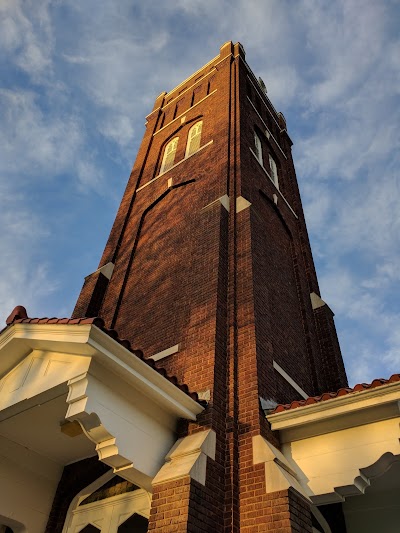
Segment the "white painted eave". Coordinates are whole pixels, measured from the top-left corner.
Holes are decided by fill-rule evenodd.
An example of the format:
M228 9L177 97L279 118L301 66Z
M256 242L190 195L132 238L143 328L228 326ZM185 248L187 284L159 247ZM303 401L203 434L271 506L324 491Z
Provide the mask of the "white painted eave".
M4 330L0 337L0 378L6 374L26 357L32 350L39 349L45 351L92 357L101 365L105 367L129 384L142 392L144 396L151 399L175 416L193 420L204 408L171 382L100 329L92 324L83 325L65 324L22 324L15 324Z
M180 417L195 420L197 415L203 411L204 407L197 402L141 359L133 354L128 350L101 330L95 326L92 325L88 341L88 345L95 349L99 360L104 366L108 367L127 382L143 392L143 394L151 398L165 409L176 414Z
M358 392L351 393L335 398L269 415L266 417L271 425L271 429L289 435L291 439L297 439L313 435L331 432L353 426L366 424L399 416L400 394L400 382L395 382ZM289 439L283 437L284 441Z
M47 351L62 352L77 355L86 355L91 356L95 354L87 343L92 325L52 324L23 324L19 323L10 326L3 331L0 336L0 379L11 370L33 350L39 349Z

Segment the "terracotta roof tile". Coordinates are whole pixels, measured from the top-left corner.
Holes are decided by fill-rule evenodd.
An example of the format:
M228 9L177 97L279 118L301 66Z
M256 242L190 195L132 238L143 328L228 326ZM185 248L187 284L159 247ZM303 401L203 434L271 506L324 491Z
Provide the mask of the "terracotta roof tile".
M197 392L190 392L187 384L180 384L176 376L169 376L164 368L158 368L153 360L145 358L142 351L132 349L130 341L126 339L120 339L117 332L113 329L106 329L104 320L99 317L85 318L58 318L54 317L50 318L46 317L40 318L28 318L26 310L23 306L17 306L8 317L6 321L7 326L0 333L9 327L16 324L49 324L88 325L92 324L100 329L117 342L151 367L198 403L204 406L205 402L199 399Z
M302 400L296 400L287 404L280 404L271 412L268 414L274 414L313 404L322 402L342 396L375 388L387 384L400 381L400 374L394 374L388 379L379 378L373 380L370 384L362 383L356 385L352 388L342 388L335 392L328 392L321 395L312 397Z

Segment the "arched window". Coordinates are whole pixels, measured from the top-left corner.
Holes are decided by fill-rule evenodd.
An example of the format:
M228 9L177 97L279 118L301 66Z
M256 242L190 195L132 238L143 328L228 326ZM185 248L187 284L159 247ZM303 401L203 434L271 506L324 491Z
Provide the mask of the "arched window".
M185 157L187 157L198 150L199 150L201 141L202 125L203 121L200 121L193 125L189 131L187 144Z
M269 155L269 159L270 173L272 180L277 188L279 188L278 171L276 162L271 155Z
M254 131L254 142L255 154L260 164L263 165L262 148L261 140L256 131Z
M127 533L133 531L139 533L146 533L148 529L148 521L150 513L151 495L143 489L141 489L132 483L112 474L112 472L108 472L82 491L74 498L69 508L62 533L111 533Z
M160 169L160 173L162 173L166 171L173 166L175 158L178 142L179 138L177 137L173 139L166 145L164 152L164 155L162 161L161 167Z

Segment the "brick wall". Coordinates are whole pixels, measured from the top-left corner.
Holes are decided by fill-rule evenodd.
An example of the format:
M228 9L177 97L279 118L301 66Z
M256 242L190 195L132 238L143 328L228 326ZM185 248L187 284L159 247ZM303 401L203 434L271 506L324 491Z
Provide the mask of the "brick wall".
M221 48L220 55L171 92L159 96L149 116L146 131L100 265L115 262L114 272L104 294L95 295L96 279L87 279L75 312L97 307L107 326L117 329L120 338L128 338L135 349L141 349L147 357L178 344L179 351L157 363L194 391L210 390L211 401L196 423L181 424L181 436L210 427L217 433L216 461L210 463L205 488L186 479L155 489L150 528L165 531L309 531L307 505L292 492L282 495L266 495L262 466L252 464L252 437L260 433L278 447L280 442L271 431L259 406L259 396L285 403L297 398L299 393L271 366L274 360L310 395L322 392L327 385L344 382L345 376L332 318L312 311L310 292L319 291L291 154L291 143L282 118L276 112L246 64L241 46L228 43ZM201 150L185 160L185 151L189 128L199 120L203 121ZM173 168L159 176L164 147L176 136L179 140ZM255 127L262 140L264 170L252 153ZM270 153L278 164L279 192L267 175ZM252 205L236 213L235 205L237 197L242 197ZM230 198L229 212L218 199L225 196ZM213 520L221 529L211 529Z
M215 468L210 463L208 467L206 487L188 477L156 486L154 490L148 531L155 531L165 533L207 533L223 531L223 516L221 512L221 500L223 496L222 491L218 486Z
M321 348L321 358L322 376L325 381L324 386L324 391L335 391L343 387L347 387L348 383L340 348L334 323L333 313L327 304L314 310Z
M241 533L247 533L273 532L276 533L312 533L312 519L310 510L308 504L292 489L266 494L262 486L262 477L260 474L259 478L254 480L255 484L254 494L250 496L251 503L247 504L247 509L242 518L241 525Z

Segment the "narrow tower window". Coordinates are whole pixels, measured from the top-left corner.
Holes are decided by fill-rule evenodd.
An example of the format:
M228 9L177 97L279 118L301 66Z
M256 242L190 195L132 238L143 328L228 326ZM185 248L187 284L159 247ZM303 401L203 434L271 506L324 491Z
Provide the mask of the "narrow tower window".
M271 176L272 180L277 188L279 188L278 175L277 165L275 161L271 155L269 155L269 163L271 174Z
M177 137L173 139L166 145L162 162L161 166L160 173L162 173L166 171L173 166L177 148L178 142L179 137Z
M188 138L185 157L187 157L198 150L199 150L200 146L202 129L202 121L198 121L189 131Z
M255 131L254 133L255 153L256 156L260 164L263 165L262 150L262 146L261 141L257 133Z

